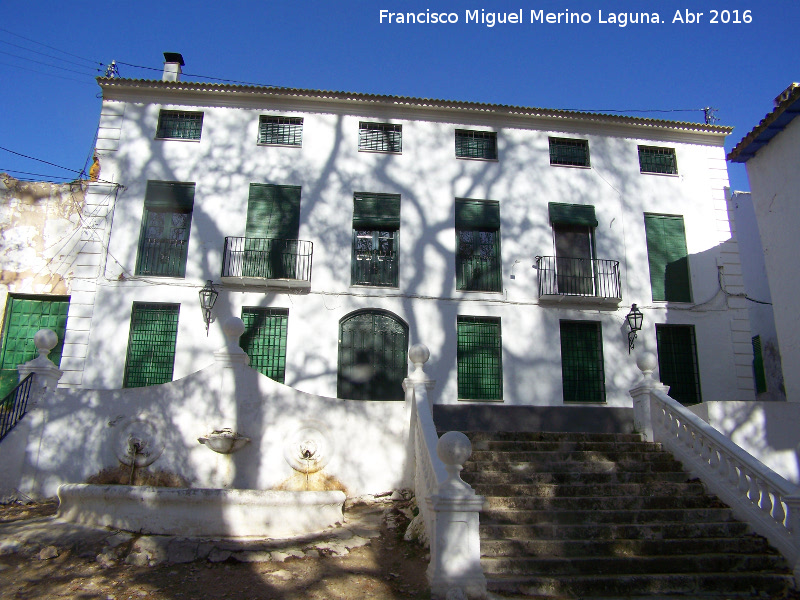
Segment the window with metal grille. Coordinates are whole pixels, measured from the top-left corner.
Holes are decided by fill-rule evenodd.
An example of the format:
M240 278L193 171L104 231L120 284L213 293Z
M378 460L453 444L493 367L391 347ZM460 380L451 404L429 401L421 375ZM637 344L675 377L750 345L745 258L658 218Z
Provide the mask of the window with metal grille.
M753 364L753 369L756 392L758 394L763 393L767 391L767 383L762 348L762 343L759 335L752 337L752 345L754 357Z
M271 116L261 115L259 123L259 143L266 145L277 145L298 146L302 146L302 138L303 118L297 117L291 117Z
M457 366L458 398L465 400L503 400L503 393L501 323L499 318L468 316L458 316L457 321Z
M456 199L456 286L459 291L479 291L498 292L502 291L500 252L500 225L499 202L465 199Z
M662 383L670 386L669 395L676 400L686 405L702 402L699 375L694 326L690 325L672 325L656 324L656 330L658 358L660 379Z
M578 139L549 137L550 164L555 165L578 166L586 167L590 166L589 149L588 140Z
M498 158L497 149L497 136L496 132L477 131L469 130L455 130L455 153L457 158L472 158L496 160Z
M172 381L180 304L135 303L132 310L128 346L123 384L125 388L139 387L166 383Z
M644 214L652 296L655 301L692 302L688 254L683 216Z
M398 257L400 216L400 195L392 194L364 193L354 193L353 230L353 250L351 266L351 285L398 286L399 261Z
M398 124L381 123L363 122L359 122L359 150L380 152L397 153L402 153L402 126Z
M195 183L148 181L135 271L137 275L151 276L184 277L186 268L187 256L195 187Z
M19 381L17 366L38 357L38 352L34 343L34 336L41 329L46 328L55 331L59 342L49 353L48 357L56 366L60 365L69 306L69 298L56 296L7 296L0 356L0 398L2 398L16 386Z
M582 321L560 321L563 398L565 402L606 402L601 323Z
M286 345L288 320L288 309L248 307L243 307L242 312L242 319L246 328L240 339L240 346L250 358L250 365L264 375L280 383L284 383L285 379Z
M646 146L638 146L638 151L640 167L640 172L645 173L674 174L678 173L677 168L676 153L674 148Z
M200 140L203 120L203 112L185 111L160 110L156 136L157 139L175 139Z

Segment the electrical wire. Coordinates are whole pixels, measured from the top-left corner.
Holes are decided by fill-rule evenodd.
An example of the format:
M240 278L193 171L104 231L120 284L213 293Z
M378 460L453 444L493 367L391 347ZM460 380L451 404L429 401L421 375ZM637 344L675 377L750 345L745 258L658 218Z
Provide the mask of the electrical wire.
M41 71L27 67L25 67L4 62L0 62L2 65L15 68L34 73L42 74L52 78L57 78L65 80L77 82L86 85L91 85L92 87L96 87L96 83L93 81L87 81L65 76Z
M18 156L39 162L81 175L84 172L66 167L47 161L17 152L7 148L0 146L0 150L2 150ZM120 184L106 180L98 179L98 182L111 184L117 186L121 185Z
M84 68L88 68L87 66L70 60L61 58L53 55L41 52L2 40L0 40L0 43L8 45L17 48L43 56L64 62L77 66ZM103 66L102 63L97 63L101 66ZM100 71L100 68L95 70Z
M80 74L80 75L93 76L93 73L82 72L77 70L55 65L41 61L21 56L8 52L0 50L0 54L2 54L23 60L31 62L52 68L58 69L69 72ZM100 72L100 69L95 69L95 71Z
M62 176L49 175L16 170L12 169L7 169L0 167L0 172L5 173L9 175L13 173L18 174L28 175L41 178L54 179L62 179L68 182L73 180L73 178Z
M31 39L8 30L0 27L0 31L14 36L27 41L56 51L69 56L83 60L92 64L93 65L98 65L103 66L103 63L85 58L62 50L35 40Z
M183 72L181 73L185 76L211 80L216 81L261 87L283 87L272 84L259 83L237 80L227 79ZM163 69L132 64L121 61L116 61L116 64L136 68L162 72Z

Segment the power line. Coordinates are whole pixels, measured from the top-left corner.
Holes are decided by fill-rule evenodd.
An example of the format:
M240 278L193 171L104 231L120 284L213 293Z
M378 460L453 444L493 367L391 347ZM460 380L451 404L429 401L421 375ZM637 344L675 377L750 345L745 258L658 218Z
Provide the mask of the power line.
M66 167L41 159L20 153L4 147L0 146L0 150L2 150L18 156L39 162L81 175L84 173L78 170ZM108 183L114 185L120 185L113 182L100 179L98 179L97 182Z
M8 52L0 50L0 54L4 54L19 59L28 61L46 66L52 68L60 69L66 71L83 75L88 76L93 76L93 74L79 71L72 69L67 68L59 65L55 65L48 63L25 57L21 56ZM96 72L100 72L100 69L95 69Z
M73 180L69 177L50 175L29 172L12 169L7 169L0 167L0 172L8 174L19 174L50 179L62 179L66 181L70 181Z
M102 63L79 56L48 45L29 38L23 36L16 33L0 27L0 31L4 32L27 41L56 51L69 56L83 60L92 64L93 65L102 65Z
M32 73L42 74L51 77L81 83L85 85L90 85L94 87L96 86L95 82L93 81L82 80L57 74L49 73L27 67L12 64L0 61L0 64L9 67L20 69Z
M77 62L55 56L28 48L2 40L0 40L0 44L1 43L30 52L43 56L71 64L77 66L84 68L89 68L84 65ZM98 65L103 66L102 63L98 63ZM101 69L95 69L99 71Z
M182 72L184 76L211 80L216 81L263 87L283 87L272 84L259 83L237 80L227 79L190 73ZM116 61L117 64L124 65L130 67L155 71L162 72L163 68L157 68L132 64L121 61Z

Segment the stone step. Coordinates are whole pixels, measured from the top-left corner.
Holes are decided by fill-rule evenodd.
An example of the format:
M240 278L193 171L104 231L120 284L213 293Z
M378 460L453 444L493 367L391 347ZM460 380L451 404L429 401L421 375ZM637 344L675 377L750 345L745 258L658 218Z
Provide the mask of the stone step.
M793 578L788 574L762 574L714 572L710 573L686 574L581 576L569 577L498 576L487 578L487 586L490 591L502 594L522 594L529 596L580 598L580 599L618 597L627 598L637 595L660 599L670 595L682 595L687 599L710 598L782 598L792 586Z
M533 485L546 484L569 485L599 485L629 483L636 484L643 484L657 482L686 483L689 478L684 471L651 473L633 472L619 472L591 473L573 472L547 473L508 471L471 472L462 473L462 478L471 485L524 484Z
M573 452L577 451L605 453L643 453L662 452L660 445L640 441L636 442L602 441L570 441L566 440L554 441L493 441L485 440L472 442L473 452L478 451L509 452L556 452Z
M674 523L731 522L737 521L731 510L727 508L670 509L640 510L538 510L512 509L495 509L489 508L481 512L480 524L549 524L572 525L603 524L642 524L676 522Z
M629 460L616 461L604 460L578 461L521 461L517 462L501 460L479 462L471 460L466 463L462 473L508 472L523 473L531 472L568 473L580 472L585 473L642 472L667 472L683 470L681 463L668 455L664 455L661 460L656 459L643 461Z
M519 558L497 557L485 557L480 560L486 577L509 575L559 576L612 575L620 576L629 575L649 575L721 572L752 573L781 570L786 566L781 556L762 554L731 554L727 553L692 555L683 553L675 555L632 557L621 556L613 557L549 558L529 557Z
M658 481L649 483L612 483L588 485L573 484L567 485L540 483L542 484L477 484L472 486L478 494L484 496L522 496L545 497L616 496L684 495L699 495L704 494L704 487L698 482L687 482L679 483Z
M579 442L583 441L604 442L642 442L641 434L601 433L580 433L546 432L474 432L464 432L473 444L480 441L546 441L562 441L562 440ZM444 432L440 430L440 437Z
M728 538L748 534L748 524L735 521L723 522L681 523L672 522L639 524L617 524L613 523L564 525L548 523L538 524L518 524L480 523L480 539L511 539L589 540L651 539Z
M761 553L779 556L774 548L770 547L764 538L754 535L746 535L741 537L731 538L647 539L585 540L551 540L520 538L490 539L481 539L481 550L484 557L516 556L563 558L583 557L640 556L657 556L681 554L689 555L722 553L735 554L746 554Z
M532 497L528 495L506 496L485 496L485 509L555 510L573 511L612 510L656 510L714 508L728 508L715 497L703 494L694 494L685 496L669 495L631 496L586 496L564 497Z
M628 462L657 461L674 460L671 455L656 451L644 452L624 452L568 451L561 452L555 451L535 451L519 452L515 451L503 452L494 452L482 450L474 450L467 464L476 463L491 463L502 464L524 462L529 462L535 465L559 462L574 462L578 468L584 462L612 462L619 463Z

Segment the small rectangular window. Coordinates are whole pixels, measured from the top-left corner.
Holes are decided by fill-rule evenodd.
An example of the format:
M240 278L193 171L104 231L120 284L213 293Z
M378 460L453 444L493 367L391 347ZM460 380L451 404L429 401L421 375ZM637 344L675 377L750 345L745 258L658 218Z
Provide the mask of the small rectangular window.
M302 146L302 138L303 118L297 117L291 117L271 116L261 115L259 122L259 143L266 145Z
M272 308L242 307L242 319L246 329L240 338L240 345L250 359L250 366L266 376L280 383L284 383L285 377L286 347L288 316L288 309Z
M132 309L129 337L123 384L124 388L140 387L165 383L172 381L180 304L135 303Z
M583 321L560 321L563 398L565 402L605 402L606 398L604 375L604 365L602 343L602 332L600 323Z
M676 153L674 148L647 146L638 146L638 151L640 167L640 172L645 173L672 174L678 174L677 168Z
M203 112L185 111L160 110L156 138L159 139L173 139L200 140L203 120Z
M501 323L499 318L468 316L458 316L457 321L457 364L458 398L465 400L503 400L503 392Z
M656 336L660 381L670 387L669 396L686 405L702 402L699 375L694 325L674 325L656 324Z
M550 165L558 165L590 167L589 149L588 140L549 137Z
M498 158L497 147L497 136L496 132L465 130L456 130L455 135L455 153L457 158L471 158L495 160Z
M359 122L359 150L368 151L394 153L402 153L402 126L398 124L381 123L363 122Z

